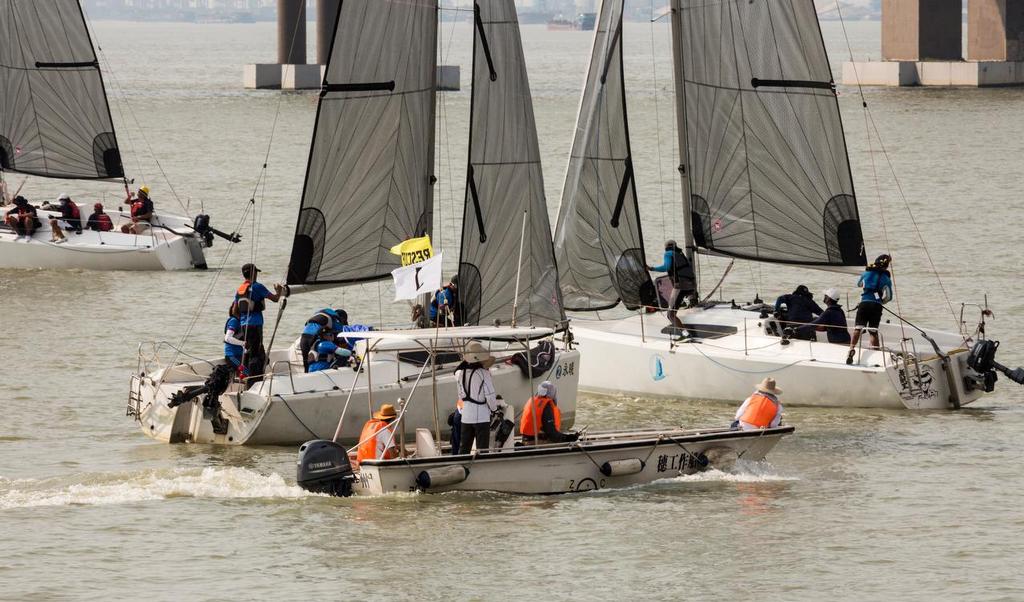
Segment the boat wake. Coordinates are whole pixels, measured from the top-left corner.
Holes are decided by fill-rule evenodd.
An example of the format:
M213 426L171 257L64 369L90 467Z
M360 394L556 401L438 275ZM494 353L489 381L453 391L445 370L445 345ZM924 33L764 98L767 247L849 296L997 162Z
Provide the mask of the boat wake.
M278 498L291 499L316 496L294 485L289 484L278 474L265 475L245 468L228 467L220 468L158 470L126 475L98 475L83 482L67 485L62 480L59 487L55 479L39 480L30 479L10 481L0 479L0 509L8 509L53 506L92 505L113 505L183 497L221 499L258 498Z
M799 477L778 474L772 471L771 467L758 464L751 465L740 465L731 471L724 471L716 469L712 469L688 475L684 475L668 479L660 482L677 482L681 483L708 482L753 483L786 482L799 481Z

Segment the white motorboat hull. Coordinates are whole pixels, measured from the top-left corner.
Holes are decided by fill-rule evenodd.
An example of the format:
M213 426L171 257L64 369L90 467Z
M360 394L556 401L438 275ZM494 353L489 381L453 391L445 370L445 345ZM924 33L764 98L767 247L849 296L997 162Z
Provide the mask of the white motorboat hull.
M794 432L792 425L755 431L728 430L719 428L700 431L635 431L594 433L575 443L518 446L514 448L473 455L422 457L364 461L359 467L353 491L357 495L370 496L422 490L432 493L451 491L489 491L520 494L555 494L634 486L693 473L709 468L729 469L737 459L752 462L762 461L784 435ZM422 489L420 473L453 467L465 467L468 474L463 481ZM601 468L606 463L634 466L635 473L629 470L607 474Z
M147 436L165 443L192 443L242 445L297 445L309 439L332 439L343 411L348 403L339 441L354 444L371 413L384 403L396 403L400 398L409 400L404 422L410 435L420 426L448 435L447 417L454 411L458 396L452 364L439 367L436 382L438 410L435 422L430 370L426 370L414 395L410 398L420 367L398 359L396 354L376 353L356 382L356 372L349 367L305 374L293 347L285 353L277 352L271 356L278 373L244 391L230 390L220 397L222 411L229 423L227 433L215 434L211 420L199 402L189 402L173 408L167 407L172 395L185 387L202 385L214 365L224 360L179 365L132 377L129 413L137 416L142 430ZM560 351L550 371L528 380L515 365L499 363L491 369L496 390L518 413L542 380L550 380L557 385L564 425L572 425L575 414L579 369L579 352Z
M28 242L20 238L9 228L0 228L0 269L70 269L93 270L185 270L195 267L206 268L201 239L193 234L182 236L161 227L156 227L141 235L121 233L118 227L108 233L85 230L80 234L65 232L67 242L57 244L50 242L52 235L48 220L49 211L38 211L42 225ZM157 217L154 221L180 233L192 232L188 218L166 215ZM88 209L81 207L82 216L88 216Z
M574 342L586 361L581 364L580 386L583 390L611 394L721 401L736 404L746 398L761 379L772 375L784 391L783 402L785 406L814 406L851 408L944 409L971 403L983 395L983 390L965 385L965 376L970 376L963 340L955 335L930 333L949 357L949 375L933 349L918 333L906 329L907 341L900 347L904 334L896 324L882 324L883 345L896 340L888 351L860 349L854 365L846 365L847 346L826 343L822 332L818 342L791 340L784 346L780 337L765 334L766 321L755 312L719 306L709 309L693 309L680 313L685 325L719 330L715 338L672 339L661 331L668 323L661 313L607 321L573 321Z

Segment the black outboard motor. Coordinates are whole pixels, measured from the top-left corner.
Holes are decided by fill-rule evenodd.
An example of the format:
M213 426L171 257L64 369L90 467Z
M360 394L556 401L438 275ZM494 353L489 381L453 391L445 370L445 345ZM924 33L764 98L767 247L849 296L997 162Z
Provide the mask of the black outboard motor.
M353 484L356 479L346 449L342 446L329 440L312 440L300 446L296 477L297 483L301 488L314 493L324 493L340 497L347 497L352 495Z
M215 434L227 434L228 421L222 417L220 411L221 407L219 398L227 389L231 382L233 374L233 368L226 364L217 364L213 369L211 374L202 386L189 386L173 394L168 404L168 408L173 408L203 396L202 404L204 408L204 413L210 418Z
M210 216L206 214L199 214L194 217L193 228L196 233L200 235L204 243L204 247L212 247L213 239L215 235L228 241L228 242L237 243L241 241L241 236L237 233L228 234L210 226Z
M995 361L995 356L999 346L999 342L990 340L980 340L972 347L967 360L968 366L979 374L982 380L981 384L986 392L994 391L994 386L997 379L997 371L1002 373L1013 382L1024 385L1024 368L1011 369ZM973 380L968 384L974 384Z

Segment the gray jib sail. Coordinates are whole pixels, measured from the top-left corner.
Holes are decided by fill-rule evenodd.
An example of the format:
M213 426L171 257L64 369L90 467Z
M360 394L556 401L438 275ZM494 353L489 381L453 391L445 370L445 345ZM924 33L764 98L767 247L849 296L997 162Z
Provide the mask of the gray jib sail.
M78 0L0 0L0 169L47 177L85 179L119 178L124 175L98 62Z
M288 272L289 284L340 284L384 278L401 263L388 249L404 240L430 233L432 223L437 4L436 0L344 0L341 4L319 105L300 212Z
M612 308L622 301L631 308L654 303L654 288L647 271L629 140L623 72L622 33L623 0L606 0L601 4L589 70L584 88L573 146L562 195L555 235L555 245L561 287L567 309L586 311Z
M682 0L680 41L685 93L687 150L694 238L698 246L722 254L761 261L816 266L863 266L865 262L861 229L836 95L836 91L812 0Z
M547 213L535 121L514 0L484 0L476 3L469 164L459 272L460 301L465 324L511 324L516 300L517 262L522 239L522 258L516 317L517 325L555 326L564 321L549 220ZM521 237L524 215L527 216L525 235Z

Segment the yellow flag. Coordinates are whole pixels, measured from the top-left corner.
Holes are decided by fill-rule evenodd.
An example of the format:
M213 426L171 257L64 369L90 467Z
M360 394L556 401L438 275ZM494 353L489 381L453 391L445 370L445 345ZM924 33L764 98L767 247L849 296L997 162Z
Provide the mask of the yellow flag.
M401 263L403 267L428 260L434 256L429 235L423 237L408 239L390 249L390 253L401 256Z

